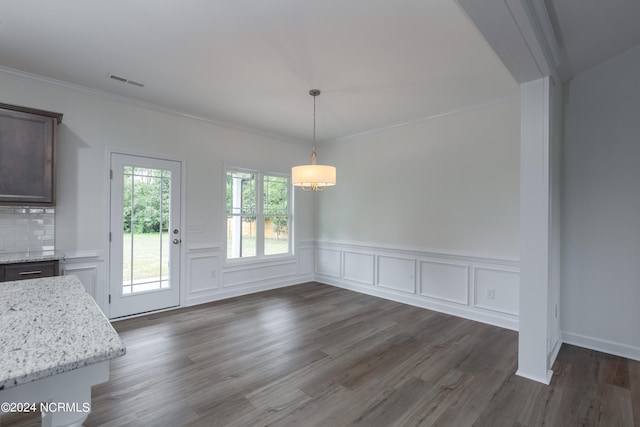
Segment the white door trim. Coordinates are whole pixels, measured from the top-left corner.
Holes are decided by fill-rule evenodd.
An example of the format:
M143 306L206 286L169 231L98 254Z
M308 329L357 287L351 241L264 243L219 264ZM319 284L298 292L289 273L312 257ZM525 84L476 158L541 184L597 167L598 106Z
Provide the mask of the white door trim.
M180 265L185 266L185 253L184 249L187 242L186 225L186 189L187 161L184 159L168 153L148 152L127 149L109 146L105 148L103 192L106 196L103 200L103 210L104 214L103 225L103 250L105 265L104 278L97 291L105 302L105 315L111 319L110 308L108 301L111 280L110 273L110 244L109 240L110 224L111 190L110 192L111 182L110 175L112 154L120 154L170 160L176 161L181 163L181 197L180 206L181 212L180 227L182 231L182 243L180 253ZM180 268L180 281L181 285L180 296L180 305L176 308L184 306L185 296L185 268Z

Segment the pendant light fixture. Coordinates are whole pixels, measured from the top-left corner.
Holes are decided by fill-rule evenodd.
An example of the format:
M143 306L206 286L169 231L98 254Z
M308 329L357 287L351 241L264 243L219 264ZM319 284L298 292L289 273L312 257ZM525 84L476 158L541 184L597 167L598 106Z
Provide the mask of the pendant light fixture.
M329 186L336 185L336 167L325 165L318 165L315 145L316 143L316 97L321 94L320 90L312 89L309 93L313 98L314 102L313 117L313 147L311 165L296 166L292 168L292 181L294 185L300 187L305 191L323 191Z

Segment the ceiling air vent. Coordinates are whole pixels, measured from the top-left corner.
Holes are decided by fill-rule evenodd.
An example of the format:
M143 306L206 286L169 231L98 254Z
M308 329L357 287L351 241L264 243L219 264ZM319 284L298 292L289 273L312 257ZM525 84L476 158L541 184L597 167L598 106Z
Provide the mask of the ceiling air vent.
M129 84L139 87L144 87L144 84L142 83L127 79L116 75L111 74L107 74L110 79Z

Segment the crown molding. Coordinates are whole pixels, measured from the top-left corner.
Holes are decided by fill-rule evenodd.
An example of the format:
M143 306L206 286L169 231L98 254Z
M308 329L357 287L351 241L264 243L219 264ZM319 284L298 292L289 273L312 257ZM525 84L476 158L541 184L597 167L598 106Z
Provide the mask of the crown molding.
M517 82L521 84L550 76L556 81L560 82L557 67L563 58L545 5L543 0L485 0L481 1L473 0L458 0L459 3Z
M202 121L226 128L246 132L259 136L310 147L312 142L304 140L297 140L284 136L207 117L172 109L166 107L132 98L52 78L7 67L0 66L0 73L8 76L37 82L43 84L51 85L127 104L176 116ZM519 100L519 94L516 94L465 106L446 111L436 114L386 126L331 139L316 141L317 145L353 139L362 136L385 131L390 129L408 126L451 115L474 110L497 104Z
M331 143L353 139L363 136L386 131L391 129L409 126L429 121L448 116L485 108L491 106L509 102L518 101L520 98L519 94L497 98L486 101L457 108L424 117L419 118L404 122L373 129L337 138L329 139L318 142L318 145Z
M163 113L205 122L225 128L250 133L259 136L274 139L299 145L309 145L309 141L298 140L265 131L228 122L218 120L208 117L168 108L160 105L139 100L134 98L116 94L52 78L7 67L0 66L0 74L64 88L99 97Z
M529 16L529 19L543 51L548 62L557 68L560 64L562 56L558 41L553 28L546 6L542 0L522 0L522 3Z

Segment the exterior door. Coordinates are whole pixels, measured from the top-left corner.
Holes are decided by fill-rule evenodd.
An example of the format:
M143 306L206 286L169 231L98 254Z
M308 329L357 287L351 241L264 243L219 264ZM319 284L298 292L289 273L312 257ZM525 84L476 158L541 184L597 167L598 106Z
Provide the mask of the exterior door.
M180 305L180 258L181 236L180 224L181 192L181 163L176 161L112 153L111 158L110 221L110 276L109 317L116 318Z

